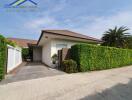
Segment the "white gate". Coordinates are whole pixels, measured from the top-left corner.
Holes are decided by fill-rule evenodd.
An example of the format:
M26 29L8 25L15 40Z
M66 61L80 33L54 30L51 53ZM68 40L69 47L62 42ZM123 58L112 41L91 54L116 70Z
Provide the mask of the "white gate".
M21 52L22 54L21 50L22 52L21 48L17 47L13 47L9 45L6 47L8 47L8 51L7 64L7 72L11 71L13 69L18 66L18 65L22 63L22 56Z

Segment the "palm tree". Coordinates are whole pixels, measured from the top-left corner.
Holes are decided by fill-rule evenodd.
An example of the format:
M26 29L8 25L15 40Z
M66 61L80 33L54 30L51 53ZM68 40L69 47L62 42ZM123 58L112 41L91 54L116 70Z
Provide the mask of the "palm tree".
M110 29L107 31L105 33L102 38L103 42L104 41L102 45L104 46L108 46L122 48L126 47L127 44L126 41L127 43L126 38L127 37L129 36L129 33L125 32L129 30L127 27L123 27L123 26L119 28L115 27L114 29Z
M132 49L132 35L126 38L127 44L127 48Z

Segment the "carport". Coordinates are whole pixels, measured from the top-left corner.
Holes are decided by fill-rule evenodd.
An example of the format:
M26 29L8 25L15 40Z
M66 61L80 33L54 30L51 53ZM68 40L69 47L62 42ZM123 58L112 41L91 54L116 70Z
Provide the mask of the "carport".
M28 44L29 48L29 52L31 56L31 61L36 62L42 62L42 47L40 46L38 46L34 44Z

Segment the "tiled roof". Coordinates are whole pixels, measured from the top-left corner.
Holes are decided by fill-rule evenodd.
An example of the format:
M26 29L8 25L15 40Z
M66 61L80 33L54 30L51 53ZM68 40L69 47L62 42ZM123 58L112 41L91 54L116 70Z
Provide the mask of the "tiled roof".
M37 44L37 40L24 39L16 38L9 38L7 39L14 42L19 46L20 46L24 48L27 48L28 46L28 44Z
M74 32L67 30L43 30L42 33L44 32L53 33L51 34L56 34L60 35L73 37L78 38L89 40L92 40L98 42L103 42L100 40L86 35L84 35Z

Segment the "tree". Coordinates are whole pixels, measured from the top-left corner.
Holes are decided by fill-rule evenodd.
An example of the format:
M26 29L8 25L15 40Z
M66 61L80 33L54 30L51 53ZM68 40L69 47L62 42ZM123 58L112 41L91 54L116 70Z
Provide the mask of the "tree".
M126 38L127 44L127 48L132 49L132 36L130 36Z
M102 38L103 42L104 41L102 45L104 46L108 46L120 48L125 48L127 45L127 37L129 37L129 33L126 32L129 30L127 27L123 27L123 26L119 28L115 27L114 29L110 29L107 31L105 33Z

